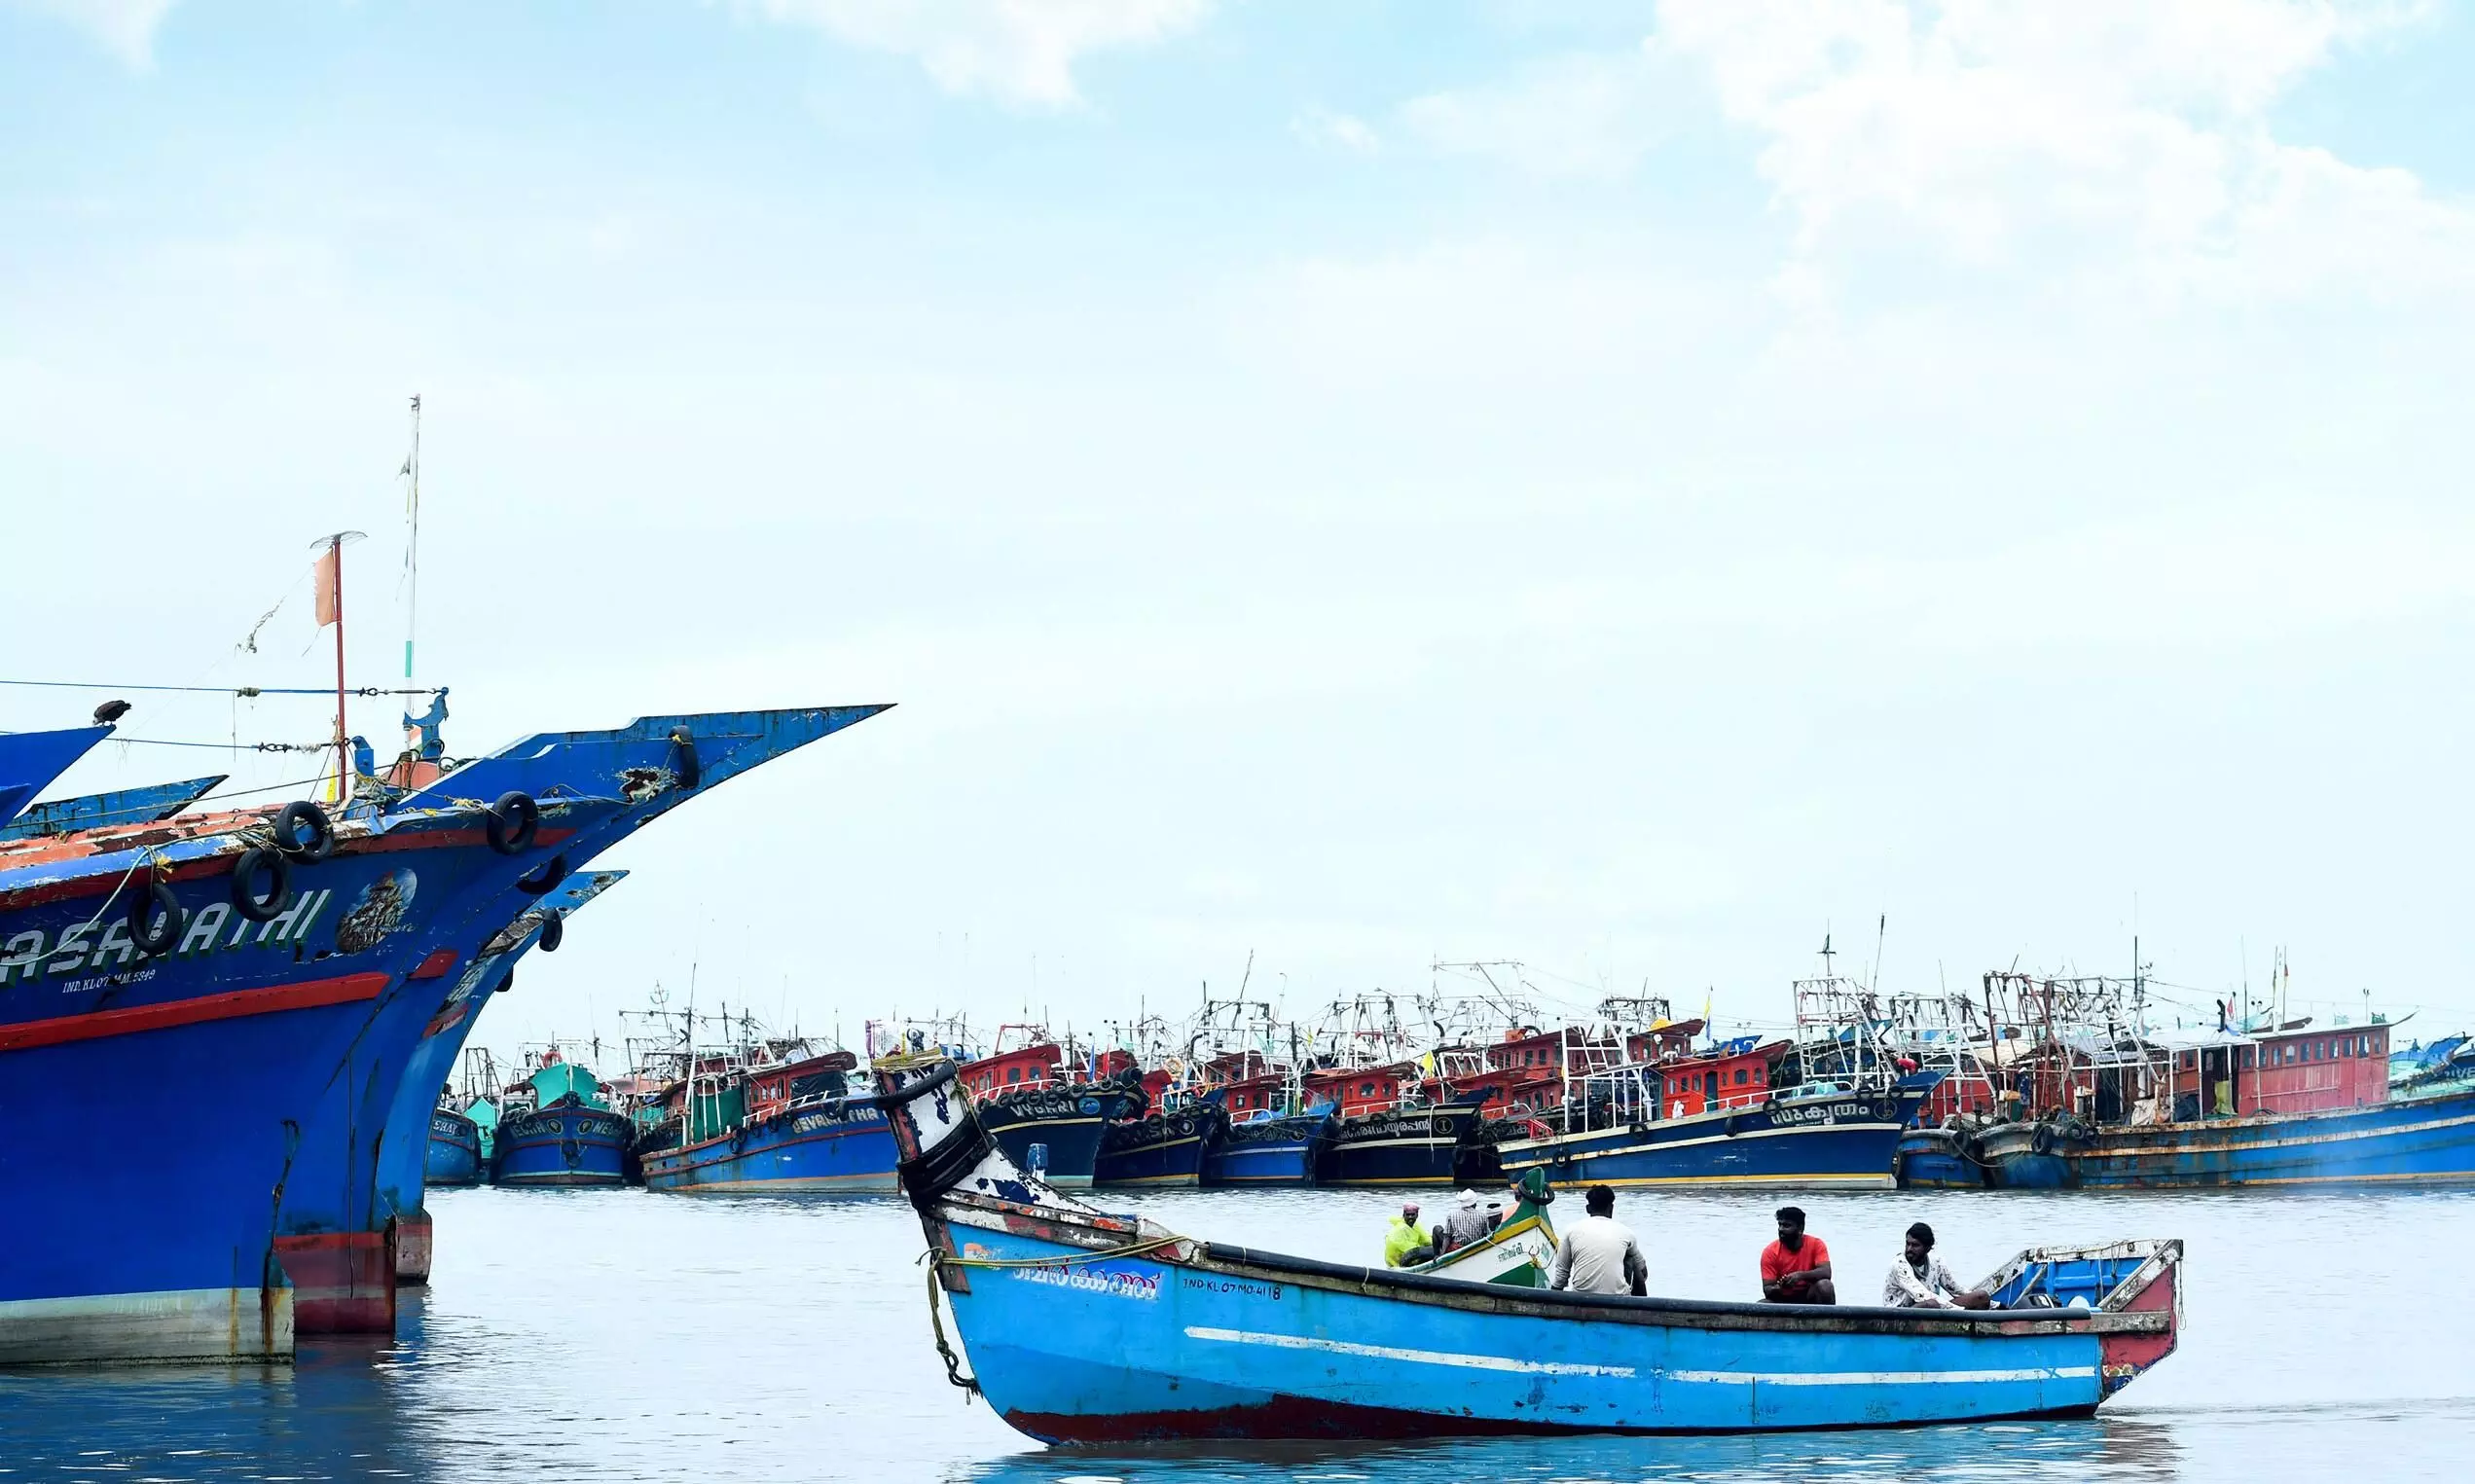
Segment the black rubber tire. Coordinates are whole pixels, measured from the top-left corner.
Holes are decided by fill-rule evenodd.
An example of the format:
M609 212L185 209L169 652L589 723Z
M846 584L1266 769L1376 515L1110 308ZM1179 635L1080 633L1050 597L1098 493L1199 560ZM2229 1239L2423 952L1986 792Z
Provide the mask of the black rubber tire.
M127 922L130 938L142 955L151 958L166 955L177 945L187 924L187 916L169 887L159 881L150 881L135 896L130 905ZM159 920L162 924L161 932L150 934L150 925Z
M515 885L520 891L532 896L544 895L561 884L571 872L563 852L555 855L528 877L518 880Z
M669 736L673 747L674 766L673 770L680 791L691 791L701 786L701 763L692 735L686 727L675 727Z
M2055 1132L2052 1124L2040 1122L2031 1134L2030 1142L2032 1151L2039 1155L2046 1155L2052 1152L2055 1140Z
M539 810L535 801L528 795L520 791L510 791L499 798L485 814L485 832L488 843L494 851L506 855L519 853L532 843L537 833L539 821Z
M295 863L313 863L326 858L333 851L335 833L331 820L320 807L310 801L295 801L284 805L274 817L273 829L275 848Z
M290 899L289 882L290 862L281 851L272 847L252 847L240 854L233 868L231 894L236 909L245 920L262 923L271 921L284 910ZM255 891L256 880L262 871L267 874L269 889L262 895Z
M537 939L536 946L542 953L556 953L564 941L564 916L553 913L546 917Z

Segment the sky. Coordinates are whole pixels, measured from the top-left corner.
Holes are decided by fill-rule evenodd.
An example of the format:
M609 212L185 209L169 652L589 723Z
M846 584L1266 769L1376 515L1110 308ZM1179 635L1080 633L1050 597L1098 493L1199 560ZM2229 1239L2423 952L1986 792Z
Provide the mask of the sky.
M855 1043L865 1019L936 1010L1082 1028L1248 988L1306 1019L1334 996L1464 984L1438 961L1518 960L1549 1017L1642 989L1739 1025L1780 1025L1825 936L1885 992L1972 988L1986 969L2128 974L2138 952L2167 995L2197 1006L2289 960L2294 1005L2475 1024L2465 944L2475 484L2475 16L2464 3L1329 0L638 0L604 4L0 0L0 489L13 561L0 679L222 686L331 682L306 586L311 541L343 527L352 682L402 683L408 398L423 398L417 678L452 686L451 751L688 709L892 701L896 709L693 802L601 861L632 872L491 1009L483 1041L603 1033L657 986ZM126 738L316 742L319 703L136 693ZM312 770L299 756L110 743L62 782L72 792L220 771L274 799ZM71 724L102 694L0 685L0 728ZM379 700L352 726L394 735Z

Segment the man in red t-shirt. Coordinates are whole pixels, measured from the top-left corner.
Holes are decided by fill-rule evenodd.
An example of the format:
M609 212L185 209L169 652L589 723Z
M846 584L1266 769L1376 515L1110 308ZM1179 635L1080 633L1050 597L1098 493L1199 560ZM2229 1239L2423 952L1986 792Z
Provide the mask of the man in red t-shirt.
M1760 1263L1764 1299L1770 1302L1830 1305L1837 1302L1827 1246L1818 1238L1805 1235L1805 1213L1798 1207L1785 1207L1776 1212L1777 1240L1764 1249Z

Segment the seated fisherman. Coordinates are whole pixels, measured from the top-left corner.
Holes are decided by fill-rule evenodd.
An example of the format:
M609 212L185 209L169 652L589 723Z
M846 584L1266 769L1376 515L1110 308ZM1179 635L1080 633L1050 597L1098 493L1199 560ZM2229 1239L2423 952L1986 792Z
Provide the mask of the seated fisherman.
M1646 1295L1647 1263L1631 1231L1613 1218L1615 1195L1608 1185L1593 1185L1585 1192L1585 1217L1567 1231L1558 1246L1550 1270L1550 1286L1555 1289L1609 1294Z
M1415 1202L1405 1203L1398 1219L1388 1226L1385 1247L1385 1259L1389 1267L1416 1266L1431 1260L1435 1254L1429 1234L1419 1226L1420 1208Z
M1907 1230L1903 1257L1894 1262L1884 1284L1883 1306L1981 1310L1991 1307L1989 1294L1960 1288L1946 1266L1931 1254L1936 1237L1928 1224L1917 1221Z
M1438 1255L1470 1246L1485 1238L1492 1227L1477 1192L1472 1189L1465 1189L1459 1193L1456 1206L1447 1213L1444 1221L1438 1229L1437 1250Z
M1766 1302L1831 1305L1837 1303L1829 1251L1820 1238L1806 1235L1804 1212L1794 1206L1779 1209L1775 1213L1777 1239L1763 1250L1760 1261L1763 1295Z

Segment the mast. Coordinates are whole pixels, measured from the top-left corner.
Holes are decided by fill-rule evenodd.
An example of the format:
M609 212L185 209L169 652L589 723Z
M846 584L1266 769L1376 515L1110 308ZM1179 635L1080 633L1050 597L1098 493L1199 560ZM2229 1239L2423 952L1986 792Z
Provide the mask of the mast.
M421 398L417 393L410 398L411 416L411 450L402 472L410 481L408 496L408 539L406 551L406 569L407 624L404 660L404 677L409 686L415 675L415 645L417 614L419 464Z
M331 537L330 558L333 564L333 591L335 609L336 698L335 740L338 755L337 804L341 806L348 801L350 790L350 764L346 726L346 688L345 665L345 633L341 550L344 544L342 534Z

